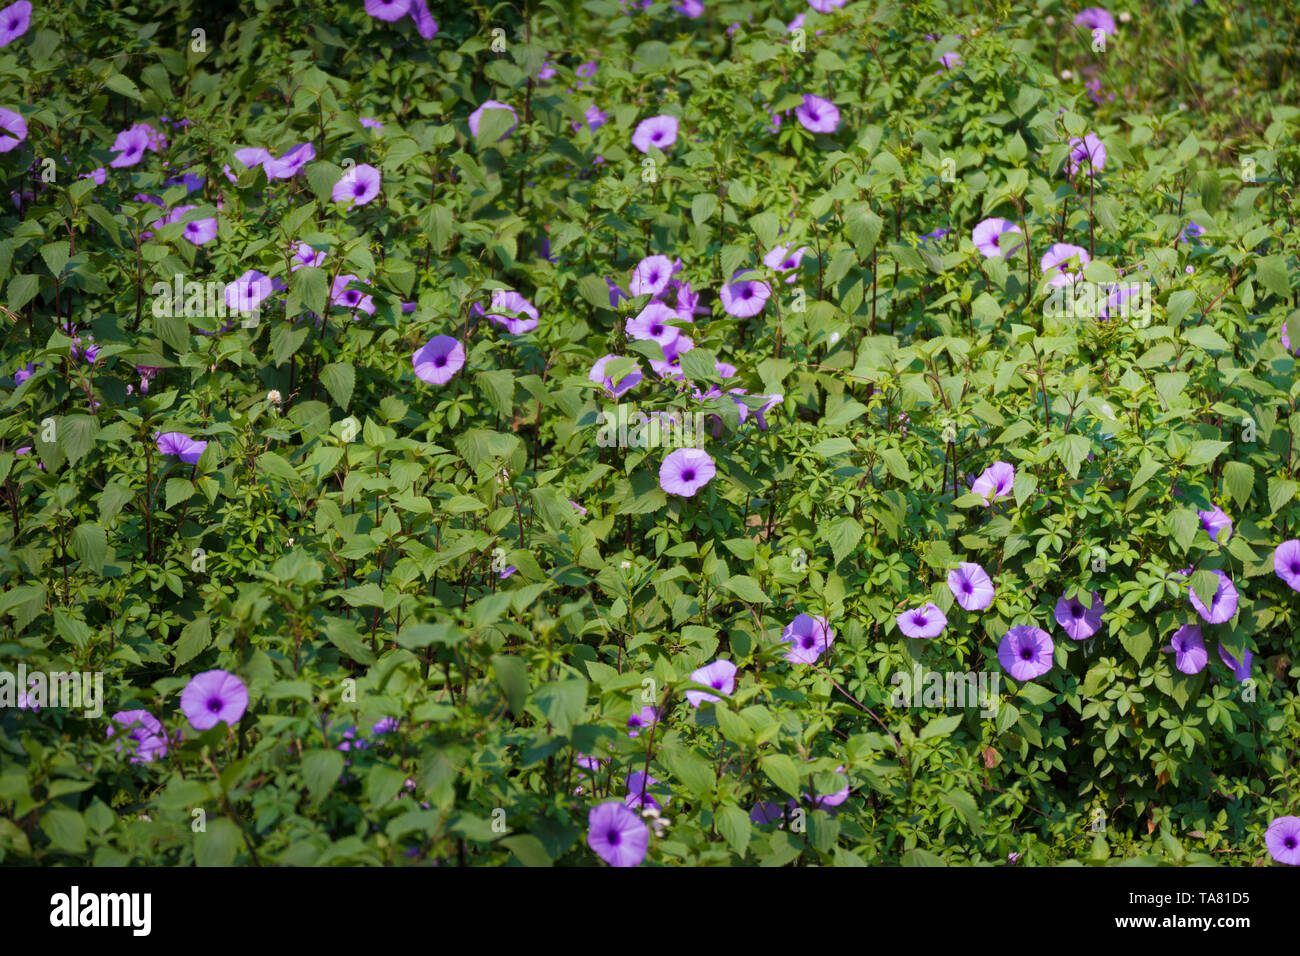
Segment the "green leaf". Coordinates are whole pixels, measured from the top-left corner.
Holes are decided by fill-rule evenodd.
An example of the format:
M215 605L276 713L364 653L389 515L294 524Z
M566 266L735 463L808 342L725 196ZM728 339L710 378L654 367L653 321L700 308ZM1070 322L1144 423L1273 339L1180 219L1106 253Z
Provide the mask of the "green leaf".
M94 417L85 415L65 416L59 423L58 430L61 446L70 464L74 464L87 453L93 445L100 430L98 422Z
M1145 624L1131 624L1120 632L1120 640L1123 647L1138 664L1142 664L1153 646L1153 641L1149 626Z
M73 853L83 853L87 847L85 841L88 829L84 819L81 814L69 809L62 807L49 810L41 819L40 827L49 837L54 846L62 850Z
M1207 464L1214 461L1231 443L1226 441L1200 440L1192 443L1189 451L1184 461L1185 466L1193 466Z
M659 754L660 760L673 776L678 780L696 797L704 797L711 793L715 782L715 772L711 764L693 752L681 746L666 746Z
M760 765L764 772L773 783L784 792L797 799L799 798L799 773L791 758L783 754L770 754L761 758Z
M174 648L174 668L178 669L196 657L210 645L212 638L209 615L201 615L185 625Z
M582 714L585 706L588 686L587 681L579 678L571 678L542 684L534 693L534 700L552 726L553 731L566 736L571 732L573 725Z
M1300 486L1294 481L1273 476L1268 479L1268 497L1271 513L1277 512L1280 508L1293 501L1297 490Z
M1191 544L1200 526L1200 521L1195 511L1188 508L1179 508L1171 512L1168 519L1168 531L1182 551L1186 551Z
M349 363L331 363L321 369L319 377L321 383L340 408L346 410L350 403L355 383L355 367Z
M1285 257L1281 255L1273 255L1256 260L1254 273L1257 282L1281 299L1287 299L1290 294L1290 282L1287 270Z
M857 253L860 260L869 259L875 248L883 227L883 220L864 205L856 215L851 215L845 225L845 230Z
M204 831L194 834L194 856L196 865L202 867L229 867L234 863L237 851L241 841L241 835L237 826L226 817L209 817Z
M105 81L105 85L111 90L127 97L139 103L143 103L143 97L137 85L129 78L119 73L112 73Z
M888 472L894 477L909 484L912 480L912 474L905 458L899 450L892 448L887 448L880 451L880 457Z
M1079 435L1066 435L1056 443L1056 454L1066 469L1071 478L1076 478L1081 465L1089 453L1090 449L1090 443L1086 437Z
M514 374L512 370L494 369L476 373L475 382L484 392L498 413L507 419L512 415L515 385Z
M168 478L166 485L166 499L165 510L169 511L177 504L189 500L197 491L195 484L186 478Z
M965 821L973 834L977 837L981 836L984 828L984 820L974 799L969 792L960 788L939 794L940 800L956 809Z
M22 274L14 277L10 282L8 288L8 308L16 313L35 297L39 289L40 280L39 276L32 274Z
M528 665L521 658L511 655L497 654L492 656L491 662L497 682L504 695L510 712L517 717L523 715L529 689Z
M1254 476L1254 470L1250 465L1236 461L1225 463L1222 474L1224 485L1238 507L1243 507L1249 499L1253 490Z
M301 762L303 777L312 800L317 803L324 799L337 783L344 770L345 759L342 753L333 749L313 749L303 753Z
M538 838L530 834L514 834L503 838L498 842L509 850L525 867L553 867L553 861Z
M835 520L830 526L826 534L826 539L831 546L836 566L840 563L854 551L864 534L864 530L859 523L849 516L845 516Z
M326 271L319 267L305 266L295 270L290 281L291 294L304 304L307 310L323 317L327 310L328 279Z
M62 607L56 607L54 612L55 630L62 638L75 647L78 652L82 651L88 646L91 636L91 631L85 622L75 617Z
M717 211L719 204L717 196L711 193L701 193L693 197L691 207L693 221L697 224L703 224Z
M745 575L736 575L729 578L722 586L738 596L742 601L761 604L770 603L770 600L753 578Z
M949 736L960 724L962 719L961 714L944 717L936 717L930 720L922 730L919 736L919 740L924 741L932 738Z
M752 830L750 818L745 811L731 804L725 804L718 808L714 818L716 827L730 846L740 857L744 857L748 847Z
M1188 343L1207 351L1229 351L1232 347L1221 335L1208 325L1200 325L1184 330L1183 337Z
M107 552L107 535L103 528L92 522L83 522L77 526L71 537L72 546L78 557L85 565L97 574L102 572L105 564Z
M1209 607L1219 587L1220 580L1216 574L1209 570L1198 570L1191 576L1190 585L1192 590L1206 607Z

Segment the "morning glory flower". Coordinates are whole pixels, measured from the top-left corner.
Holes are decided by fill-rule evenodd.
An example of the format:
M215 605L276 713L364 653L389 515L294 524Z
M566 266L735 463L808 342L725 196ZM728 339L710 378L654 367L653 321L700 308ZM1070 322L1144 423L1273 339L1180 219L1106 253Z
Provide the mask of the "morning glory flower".
M120 154L109 163L112 168L122 168L136 165L143 157L145 150L159 151L166 143L165 138L146 123L137 123L126 130L119 133L115 139L112 149Z
M998 461L984 470L981 474L972 484L972 492L979 495L983 498L986 505L991 505L993 501L1011 496L1015 478L1014 468L1010 464Z
M1217 505L1206 511L1197 511L1202 526L1213 540L1220 544L1225 543L1231 535L1232 527L1232 520Z
M685 381L685 376L680 365L680 355L693 349L693 342L687 335L679 334L666 345L661 347L665 356L664 360L649 360L654 372L664 378L669 378L679 381Z
M15 386L19 386L33 375L38 367L42 367L43 363L28 363L26 366L15 371L14 376Z
M1199 224L1193 221L1189 221L1180 232L1176 241L1199 245L1198 238L1206 232Z
M667 324L669 320L679 319L677 312L660 301L651 301L637 316L626 323L626 334L631 339L656 342L662 347L668 347L680 334L680 330L674 326Z
M588 845L607 864L617 867L632 867L642 862L646 856L649 836L648 827L640 817L620 801L609 801L592 808L589 813Z
M897 615L896 622L900 630L909 638L927 639L937 637L945 630L947 622L946 617L938 606L928 601L923 607L907 610Z
M674 271L672 262L664 255L653 255L642 259L635 269L629 285L629 290L632 296L650 295L657 296L666 288Z
M941 227L920 236L920 241L936 241L948 235L950 231L948 228Z
M823 14L828 13L833 9L843 7L849 0L809 0L809 6L818 12Z
M664 492L685 497L692 497L716 475L716 467L711 457L704 450L693 448L679 448L667 456L661 466L659 474L659 485Z
M23 116L16 111L5 108L0 108L0 153L11 151L27 138L28 132L27 124Z
M1041 629L1031 625L1018 625L1009 629L999 645L998 658L1001 665L1015 680L1024 681L1035 679L1051 670L1054 647L1050 635Z
M1289 865L1300 865L1300 816L1282 816L1273 820L1265 834L1265 842L1271 856L1278 862Z
M360 310L370 315L374 314L375 308L372 297L360 290L347 288L351 283L355 282L369 284L369 280L363 280L352 274L346 274L335 277L331 289L330 303L353 311Z
M472 135L477 137L482 116L485 110L504 110L509 112L515 121L497 141L502 142L516 129L518 117L513 108L506 104L493 100L488 100L479 106L469 117L468 124Z
M938 74L946 71L950 71L963 62L959 54L954 51L939 56L939 61L942 67L940 71L934 71Z
M987 218L980 222L972 232L972 240L980 252L987 258L1002 256L1010 257L1022 247L1023 243L1017 243L1014 248L1004 249L999 241L999 237L1006 233L1023 234L1021 228L1009 220L998 218Z
M183 691L181 697L181 708L193 727L200 731L209 729L223 721L233 727L245 713L249 700L248 688L238 677L224 670L214 669L199 674L192 678Z
M991 606L995 593L995 588L990 578L979 564L964 562L949 572L947 580L948 586L958 604L967 611L986 609Z
M1223 663L1233 671L1235 677L1240 683L1249 680L1253 656L1251 650L1244 650L1243 659L1239 660L1225 648L1221 641L1217 650Z
M269 277L256 270L249 270L233 282L226 286L224 297L228 308L242 312L252 312L273 292L273 285Z
M1100 139L1094 133L1088 133L1082 140L1076 137L1070 140L1069 144L1072 148L1067 161L1067 168L1070 176L1074 176L1084 165L1089 176L1104 169L1107 152Z
M169 432L167 433L155 433L156 444L160 453L166 455L176 455L182 462L196 465L209 442L193 439L180 432Z
M416 24L417 32L426 40L431 39L435 36L439 28L428 7L426 0L411 0L410 7L410 13Z
M738 280L738 277L752 270L739 270L732 276L732 282L721 289L720 298L725 311L734 317L749 317L760 313L772 292L766 282L755 280Z
M1108 35L1117 35L1117 30L1114 18L1105 8L1090 7L1081 10L1074 20L1075 25L1091 30L1100 29Z
M632 145L643 153L648 153L652 146L664 151L675 143L678 134L679 120L674 116L663 114L645 119L639 123L632 137Z
M1076 641L1086 640L1091 637L1100 629L1105 608L1099 592L1093 591L1091 595L1092 606L1086 609L1076 596L1068 599L1062 596L1055 606L1055 618L1070 638Z
M1086 250L1078 246L1065 243L1055 243L1040 259L1040 268L1045 276L1051 276L1050 285L1056 287L1063 287L1071 284L1083 276L1082 269L1089 265L1091 258ZM1074 274L1065 270L1076 258L1080 271Z
M598 129L608 121L608 115L602 112L595 104L591 104L586 110L584 116L589 128L593 132Z
M795 108L796 117L807 130L816 133L833 133L840 123L840 110L830 101L812 94L804 94L802 105Z
M495 311L486 313L486 317L495 324L504 326L509 333L515 335L524 334L536 328L539 322L539 313L535 306L516 291L498 289L493 291L489 308ZM503 312L525 315L529 318L518 318L501 314Z
M368 203L378 195L381 185L381 175L379 170L368 164L361 164L347 169L333 187L332 197L335 201L348 202L358 206Z
M1187 674L1197 674L1207 665L1208 657L1200 627L1196 625L1182 625L1174 634L1169 644L1162 648L1163 651L1175 653L1175 662L1178 670Z
M440 335L432 338L412 355L412 362L416 377L427 383L441 385L445 384L466 364L466 354L463 345L451 336Z
M657 708L650 706L644 706L638 714L629 715L627 725L630 729L627 736L635 738L639 736L641 730L652 728L658 721L659 717Z
M755 417L760 429L766 431L769 426L766 420L766 414L777 406L783 403L784 396L780 394L762 395L754 397L766 399L764 405L754 411Z
M625 798L625 805L631 808L636 807L644 808L651 807L660 810L671 801L671 797L664 797L663 804L647 792L650 787L660 782L658 779L641 771L633 771L628 775L627 782L628 793Z
M816 808L823 810L841 805L849 798L850 790L847 776L842 765L836 769L835 773L843 777L845 782L840 789L830 794L821 795L814 797L808 793L803 793L804 800L809 802Z
M116 729L125 729L125 736L135 742L134 752L130 758L130 763L137 764L148 763L166 754L167 750L166 736L161 723L148 711L140 709L112 713L107 731L107 737L114 737ZM123 749L121 743L114 748L118 753Z
M781 640L792 644L792 648L784 656L788 662L810 664L815 663L823 652L828 650L834 639L834 635L824 617L800 613L784 629Z
M1189 587L1190 600L1200 616L1209 623L1222 623L1232 618L1238 610L1238 594L1231 580L1223 571L1214 570L1219 579L1218 586L1209 606L1205 605L1197 594Z
M410 12L411 0L365 0L365 10L369 15L389 22L396 21Z
M287 151L278 159L267 158L263 163L263 167L268 179L290 178L297 174L306 163L316 158L314 147L311 143L304 143Z
M778 244L768 251L763 258L764 265L778 272L788 272L792 274L786 278L786 284L793 284L797 279L796 272L800 266L803 255L811 250L807 247L801 247L791 253L787 244Z
M695 670L689 676L691 681L711 687L727 696L734 692L737 669L733 662L726 660L719 660ZM721 697L697 690L686 690L685 695L693 707L697 708L704 702L717 702Z
M1291 588L1296 591L1300 591L1300 539L1290 539L1279 544L1275 550L1273 560L1275 574Z
M604 371L609 362L616 360L621 356L608 354L597 360L589 373L588 379L603 386L608 397L617 399L630 390L642 380L643 376L639 363L629 372L615 385L611 377L605 375Z
M6 46L11 42L24 34L29 28L32 9L32 4L27 0L18 0L0 11L0 49Z
M672 7L673 10L689 18L696 18L702 15L704 11L703 3L699 0L680 0L680 2Z
M317 251L305 242L298 242L296 252L291 264L291 272L303 267L318 267L323 263L326 257L326 251Z

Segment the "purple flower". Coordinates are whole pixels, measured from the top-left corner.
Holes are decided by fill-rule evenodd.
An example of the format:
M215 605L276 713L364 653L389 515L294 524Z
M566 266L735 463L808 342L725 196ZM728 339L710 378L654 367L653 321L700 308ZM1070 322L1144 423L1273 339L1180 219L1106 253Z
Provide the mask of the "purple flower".
M589 813L588 845L605 862L614 867L632 867L642 862L646 856L648 844L648 828L639 816L619 801L609 801L592 808Z
M25 34L29 27L32 10L32 4L27 0L18 0L0 11L0 48L6 46L15 39Z
M584 117L591 131L595 131L608 121L608 116L592 103L585 112Z
M818 12L823 14L828 13L833 9L843 7L849 0L809 0L809 6Z
M241 312L251 312L257 309L262 301L272 293L273 285L269 277L255 270L249 270L226 287L224 299L229 308Z
M932 240L936 241L948 235L950 231L948 228L940 227L932 231L920 236L921 241L928 241Z
M359 117L359 121L360 125L366 128L377 129L382 130L384 124L376 119L368 117Z
M834 639L834 634L823 616L811 616L805 613L800 613L785 627L781 640L789 643L793 646L784 656L788 662L810 664L815 663L823 652L828 650Z
M218 230L218 222L216 218L204 218L191 221L185 225L182 234L187 240L196 245L206 244L217 236Z
M986 609L991 606L995 593L995 588L990 578L979 564L964 562L949 572L947 580L948 586L958 604L967 611Z
M641 771L634 771L628 775L627 784L628 792L625 798L625 805L631 808L636 807L652 807L658 810L671 801L671 797L665 797L662 804L653 796L648 794L649 787L660 782L656 778Z
M368 280L363 280L352 274L336 276L331 287L330 303L353 311L360 310L370 315L374 314L375 308L372 297L357 289L347 288L352 283L359 283L370 284Z
M452 336L440 335L432 338L412 355L412 362L416 377L427 383L441 385L445 384L466 364L466 354L463 345Z
M830 794L821 795L814 797L806 793L802 795L804 800L810 802L815 808L824 809L838 806L844 803L848 798L850 791L847 775L842 766L837 768L835 772L844 778L844 784L840 789Z
M1055 618L1070 638L1076 641L1086 640L1091 637L1100 629L1105 608L1099 592L1094 591L1091 595L1091 607L1086 609L1076 596L1068 599L1062 596L1055 605Z
M576 501L570 499L570 503L573 508L578 511L581 515L585 516L588 514L588 510Z
M361 164L345 170L332 189L332 197L335 201L351 203L356 206L364 205L374 199L380 191L381 183L381 175L378 169L368 164Z
M209 442L191 438L180 432L169 432L167 433L155 433L155 439L159 452L164 455L176 455L182 462L196 465Z
M5 135L0 135L0 153L11 151L27 138L28 132L26 121L18 112L5 108L0 108L0 130Z
M1265 842L1271 856L1278 862L1288 865L1300 865L1300 816L1282 816L1273 820L1265 834Z
M504 110L509 112L515 121L503 135L498 138L498 142L505 140L517 126L517 115L511 106L494 100L488 100L471 113L468 122L471 134L477 138L482 115L486 109Z
M674 271L672 262L664 255L653 255L642 259L635 269L629 285L629 290L632 296L650 295L657 296L666 288Z
M634 359L635 367L621 378L616 386L611 377L605 375L604 371L609 362L619 359L618 355L608 354L597 360L589 373L588 379L603 386L608 397L617 399L641 382L643 375L639 363Z
M657 708L650 706L644 706L639 713L630 715L627 724L629 728L628 737L638 737L641 730L652 728L659 720Z
M126 731L126 736L135 742L134 752L129 759L132 764L141 764L151 762L167 753L166 735L160 722L148 712L142 709L115 712L110 718L110 725L107 729L107 736L111 737L115 735L114 723ZM119 753L123 747L119 744L115 749Z
M1249 680L1253 655L1250 650L1244 650L1243 657L1240 661L1225 648L1221 641L1218 647L1219 655L1224 664L1232 670L1236 679L1241 682Z
M790 253L788 244L778 244L768 251L763 258L764 265L778 272L793 272L799 268L803 255L810 250L805 246ZM792 274L786 279L786 283L795 283L797 276Z
M1117 30L1114 18L1105 8L1090 7L1081 10L1074 20L1075 25L1091 30L1101 29L1105 33L1109 35L1117 35Z
M154 132L147 124L139 123L118 134L112 148L120 154L109 163L112 168L122 168L136 165L143 157L145 150L151 148L154 141L150 134Z
M1019 226L1005 219L997 218L988 218L977 224L972 233L972 240L980 252L987 258L1002 256L1009 257L1015 254L1022 247L1023 243L1017 243L1013 248L1004 249L998 238L1004 234L1023 234Z
M326 251L317 251L305 242L299 242L291 266L291 272L303 267L318 267L323 263L326 257Z
M1011 496L1015 478L1014 468L1010 464L999 461L984 470L981 474L972 484L972 492L979 495L983 498L986 505L991 505L993 501Z
M410 10L411 0L365 0L365 10L369 15L390 22L395 21L408 14Z
M1203 619L1209 623L1222 623L1232 618L1238 609L1238 594L1231 580L1223 571L1214 570L1220 580L1208 608L1189 585L1189 592L1191 603Z
M245 713L249 700L248 688L238 677L224 670L214 669L199 674L192 678L183 691L181 697L181 708L193 727L201 732L224 722L233 727Z
M1195 245L1199 245L1198 238L1204 234L1205 230L1200 225L1193 221L1189 221L1180 232L1177 241L1182 242L1187 242Z
M1225 543L1231 535L1233 521L1216 505L1207 511L1197 511L1202 526L1213 540L1220 544Z
M278 159L267 158L263 163L263 167L268 179L283 179L290 178L297 174L306 163L316 158L314 147L311 143L304 143L289 150Z
M664 151L675 143L678 134L679 120L673 116L664 114L647 118L639 123L632 137L632 145L643 153L648 153L652 146Z
M518 568L514 566L508 566L498 573L499 579L504 580L506 579L518 571Z
M514 290L499 290L493 290L490 308L495 311L487 313L486 317L491 321L505 327L510 334L519 335L524 334L536 328L539 321L539 312L528 300ZM498 314L502 312L527 315L529 318L519 318Z
M385 717L376 722L372 727L371 731L372 735L380 735L391 732L397 729L398 725L398 719L391 717Z
M589 61L576 68L575 72L577 76L585 78L590 78L594 76L598 68L597 64L593 61Z
M703 3L699 0L680 0L680 2L672 7L673 10L689 18L696 18L702 15L704 11Z
M959 54L954 51L946 53L939 57L939 61L942 67L936 74L951 70L963 62Z
M816 133L834 133L840 121L840 110L828 100L811 94L804 94L802 105L795 108L796 117L807 130Z
M1290 539L1279 544L1275 550L1273 558L1274 573L1293 590L1300 591L1300 539Z
M1055 243L1040 259L1040 268L1045 276L1051 275L1050 286L1063 287L1071 284L1082 277L1082 270L1090 263L1091 259L1087 251L1081 247L1065 243ZM1075 273L1067 272L1065 268L1077 259L1079 271Z
M1178 670L1189 675L1198 673L1207 665L1208 657L1200 627L1196 625L1182 625L1174 634L1169 644L1161 649L1165 652L1175 652L1175 662Z
M767 399L763 406L754 412L756 420L759 426L760 430L767 430L768 424L765 417L767 412L771 411L776 406L783 403L783 395L777 394L768 396L754 396Z
M1081 141L1078 137L1070 139L1069 144L1072 148L1067 161L1067 168L1069 175L1073 176L1086 164L1087 174L1091 176L1104 168L1107 152L1100 139L1094 133L1088 133Z
M1050 634L1032 625L1018 625L1009 629L999 645L998 658L1001 665L1015 680L1024 681L1035 679L1051 670L1054 649Z
M752 822L759 825L766 825L784 818L784 809L780 803L760 801L753 807L749 816ZM789 802L793 804L794 800Z
M410 7L410 14L415 22L417 30L423 39L430 40L435 36L439 28L428 7L426 0L411 0Z
M710 664L695 670L689 676L690 681L712 687L726 696L734 692L737 669L733 663L727 660L718 660ZM716 702L721 698L703 691L687 690L685 694L692 707L698 708L703 702Z
M26 366L15 371L14 378L15 386L19 386L33 375L37 368L42 367L43 363L28 363Z
M739 270L732 276L732 282L721 289L720 298L726 313L736 317L749 317L760 313L771 294L770 287L764 282L756 280L738 280L738 277L752 270Z
M711 457L704 450L693 448L679 448L666 457L659 471L659 485L664 492L690 498L712 479L716 473L716 467Z
M928 601L923 607L906 610L897 616L896 622L900 630L909 638L925 639L937 637L943 632L947 624L946 616L938 606Z
M660 301L652 301L635 317L626 323L626 333L630 339L656 342L665 349L679 337L681 331L674 326L667 324L669 320L679 319L678 313Z

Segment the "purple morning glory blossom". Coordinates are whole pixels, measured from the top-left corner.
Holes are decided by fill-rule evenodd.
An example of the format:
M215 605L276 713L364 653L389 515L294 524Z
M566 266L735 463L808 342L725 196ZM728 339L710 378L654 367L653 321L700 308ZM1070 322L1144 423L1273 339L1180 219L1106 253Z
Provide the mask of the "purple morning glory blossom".
M1231 580L1223 571L1214 570L1219 579L1218 586L1209 606L1205 605L1197 594L1189 587L1190 602L1203 619L1209 623L1222 623L1232 618L1238 610L1238 594Z
M1082 277L1082 269L1089 265L1091 258L1087 251L1081 247L1065 243L1057 243L1052 245L1040 260L1040 268L1045 276L1051 276L1050 285L1054 287L1063 287L1073 283ZM1065 268L1077 259L1079 272L1075 273L1067 272Z
M738 278L751 270L739 270L733 275L731 283L723 287L720 293L720 297L724 310L729 314L736 317L750 317L762 311L767 300L771 294L770 287L764 282L756 280L742 280Z
M802 126L813 133L833 133L840 123L840 110L830 101L812 94L804 94L802 105L795 108L796 116Z
M1197 513L1203 527L1212 540L1220 544L1225 543L1231 535L1233 521L1217 505L1206 511L1198 511Z
M184 226L182 234L187 240L196 245L202 245L216 238L218 231L218 222L216 218L204 218L191 221Z
M618 399L641 381L644 377L638 361L631 371L624 375L616 385L609 376L605 375L604 371L609 362L616 360L621 356L607 354L598 360L593 366L589 373L588 379L603 386L608 397Z
M950 71L963 62L959 54L954 51L939 56L939 62L941 65L942 69L934 72L939 74L945 71Z
M1182 625L1174 634L1169 644L1162 648L1163 651L1175 653L1175 662L1178 670L1187 674L1197 674L1207 665L1208 657L1200 627L1196 625Z
M716 467L711 457L704 450L693 448L679 448L666 457L659 471L659 485L664 492L690 498L711 480L716 473Z
M273 285L269 277L256 270L249 270L233 282L226 286L224 298L228 308L241 312L250 312L258 309L260 303L272 293Z
M647 118L639 123L632 137L632 145L643 153L648 153L652 146L664 151L675 143L678 134L679 120L673 116L664 114Z
M432 338L422 347L413 354L412 360L415 376L426 383L441 385L446 384L466 364L466 354L463 345L452 336L440 335Z
M166 736L161 723L147 711L140 709L120 711L111 715L107 735L113 738L117 729L125 729L125 736L135 742L134 751L130 757L130 763L137 764L148 763L166 754L167 750ZM117 752L122 751L122 744L115 746Z
M610 801L592 808L589 813L588 845L607 864L617 867L630 867L638 865L646 856L648 844L648 828L638 815L621 802Z
M1117 35L1117 30L1114 18L1105 8L1090 7L1081 10L1074 20L1075 25L1091 30L1101 29L1105 33L1109 35Z
M629 290L632 296L650 295L657 296L666 288L674 271L673 264L665 255L653 255L642 259L635 269L629 285Z
M468 124L472 135L477 137L482 116L485 110L491 109L508 111L515 121L498 140L498 143L506 139L517 127L517 115L511 106L494 100L488 100L479 106L469 117Z
M1031 625L1018 625L1009 629L999 645L998 659L1003 668L1017 681L1026 681L1034 679L1050 671L1053 665L1053 645L1050 635L1041 629Z
M1205 232L1204 228L1194 221L1189 221L1180 232L1178 238L1178 242L1185 242L1199 246L1198 240Z
M248 688L238 677L224 670L214 669L199 674L192 678L183 691L181 697L181 708L193 727L201 731L209 729L223 721L233 727L245 713L249 700Z
M159 452L164 455L175 455L183 462L189 464L197 464L209 442L193 439L180 432L155 433L155 439Z
M701 0L680 0L680 2L672 7L673 10L689 18L696 18L702 15L704 11L704 6Z
M305 267L318 267L323 263L326 257L326 251L317 251L305 242L299 242L291 266L291 271L295 271L299 268Z
M20 385L32 376L37 368L41 367L44 363L29 363L24 367L15 371L14 378L15 386Z
M489 308L495 310L486 314L488 320L505 327L510 334L519 335L524 334L536 328L539 321L539 313L532 303L514 290L497 289L493 291ZM506 312L525 315L529 318L520 318L499 314L501 312Z
M639 736L641 730L650 729L658 722L659 717L657 708L650 706L644 706L638 714L629 715L627 725L630 729L627 736L635 738Z
M438 26L429 9L426 0L411 0L410 13L416 24L417 32L426 40L432 39L438 31Z
M0 11L0 49L6 46L11 42L24 34L29 28L32 9L32 4L27 0L18 0Z
M28 130L26 122L23 116L17 112L6 108L0 108L0 153L11 151L27 138Z
M1078 137L1070 139L1069 144L1072 148L1067 161L1067 169L1070 176L1074 176L1081 168L1086 168L1087 175L1091 176L1103 169L1107 156L1107 152L1099 137L1092 133L1088 133L1081 141Z
M1063 596L1058 600L1054 611L1056 620L1071 639L1078 641L1085 640L1091 637L1100 629L1105 608L1099 592L1094 591L1091 595L1091 607L1087 609L1077 597L1067 599Z
M626 323L626 333L630 339L656 342L662 347L668 347L680 334L680 330L674 326L667 324L669 320L679 319L678 313L660 301L652 301L635 317Z
M1293 866L1300 865L1300 816L1282 816L1273 820L1265 834L1266 845L1272 858L1278 862Z
M360 290L347 288L353 282L369 284L369 280L363 280L352 274L345 274L336 277L332 283L330 300L331 304L355 311L359 309L370 315L374 314L375 308L372 297Z
M368 14L379 19L391 22L395 21L408 14L410 10L411 0L365 0L365 9Z
M1300 591L1300 539L1290 539L1279 544L1275 550L1273 558L1274 573L1293 590Z
M841 805L849 798L850 790L847 776L842 765L836 769L835 773L843 777L845 782L839 790L829 794L814 796L806 793L802 795L804 800L809 802L816 808L823 810Z
M1009 220L998 218L989 218L979 222L972 232L972 240L981 254L988 258L999 256L1010 257L1022 247L1023 243L1017 243L1014 248L1004 249L998 238L1006 233L1023 234L1019 226Z
M991 505L993 501L1011 496L1015 478L1014 468L1010 464L998 461L984 470L981 474L972 484L972 492L982 497L986 505Z
M979 564L964 562L949 572L947 580L948 586L958 604L967 611L986 609L991 606L995 593L995 588L990 578Z
M946 617L938 606L928 601L923 607L907 610L897 615L896 622L900 630L909 638L925 639L937 637L943 632L947 624Z
M809 0L809 6L818 12L824 14L828 13L833 9L843 7L849 0Z
M734 663L723 659L697 669L689 675L690 681L712 687L727 696L734 692L737 669ZM717 702L721 697L697 690L686 690L685 695L693 707L698 708L703 702Z
M793 646L784 656L788 662L810 664L815 663L823 652L828 650L834 639L834 634L823 616L811 616L803 612L794 618L784 630L781 640L789 643Z
M345 170L332 189L332 198L339 202L349 202L356 206L364 205L376 197L380 191L381 183L381 175L378 169L368 164L361 164Z
M651 807L660 810L671 801L671 797L664 797L662 804L653 796L647 792L650 787L660 782L658 779L641 771L634 771L629 774L627 781L628 792L625 798L625 805L631 808L640 807L640 808Z
M1250 650L1244 650L1242 659L1238 660L1231 652L1227 651L1221 641L1218 647L1219 655L1224 664L1232 670L1236 679L1241 682L1249 680L1253 655Z
M268 158L263 163L263 167L268 179L284 179L291 178L298 173L306 163L316 158L314 147L311 143L303 143L289 150L277 159Z

